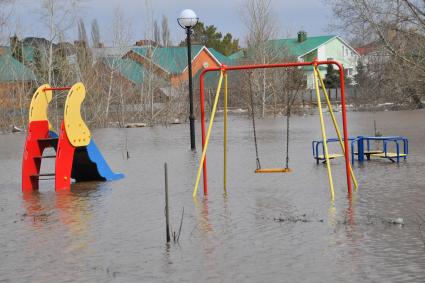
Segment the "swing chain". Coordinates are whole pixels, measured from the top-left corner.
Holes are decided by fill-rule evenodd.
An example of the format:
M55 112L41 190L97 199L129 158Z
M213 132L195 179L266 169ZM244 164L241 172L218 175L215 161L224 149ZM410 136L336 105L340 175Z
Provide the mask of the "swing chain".
M252 88L252 71L250 71L249 73L248 71L249 79L249 89L251 108L251 113L253 129L254 140L256 156L256 165L257 169L261 169L261 166L258 151L258 146L256 132L255 120L253 95Z
M289 130L290 124L290 120L291 112L289 100L289 93L288 95L287 100L287 104L286 123L287 121L286 130L286 167L284 168L288 169L289 167L289 134L290 128Z
M286 101L286 159L285 169L289 169L289 152L290 132L290 126L291 108L292 106L296 97L296 95L298 91L294 94L291 95L291 91L289 90L287 90ZM283 87L285 90L285 85Z

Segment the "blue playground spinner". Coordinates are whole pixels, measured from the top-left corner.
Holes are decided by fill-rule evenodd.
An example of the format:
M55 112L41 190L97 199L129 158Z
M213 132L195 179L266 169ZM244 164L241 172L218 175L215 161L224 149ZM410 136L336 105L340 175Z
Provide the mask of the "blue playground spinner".
M406 160L408 153L408 138L401 136L359 136L355 137L350 137L349 141L351 145L351 158L353 164L357 155L357 161L361 162L365 160L371 160L371 157L385 158L393 162L399 163L401 159ZM313 157L318 164L321 160L325 160L323 140L314 140L312 144ZM342 154L332 154L330 153L328 157L332 159L345 156ZM330 138L326 140L328 144L340 141L336 138ZM374 142L373 148L370 142ZM391 148L394 152L389 151Z

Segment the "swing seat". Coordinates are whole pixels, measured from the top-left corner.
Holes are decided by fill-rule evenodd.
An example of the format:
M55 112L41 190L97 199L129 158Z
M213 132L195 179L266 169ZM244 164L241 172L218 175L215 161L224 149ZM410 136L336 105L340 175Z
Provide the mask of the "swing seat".
M260 168L255 170L255 173L289 173L293 171L289 168Z

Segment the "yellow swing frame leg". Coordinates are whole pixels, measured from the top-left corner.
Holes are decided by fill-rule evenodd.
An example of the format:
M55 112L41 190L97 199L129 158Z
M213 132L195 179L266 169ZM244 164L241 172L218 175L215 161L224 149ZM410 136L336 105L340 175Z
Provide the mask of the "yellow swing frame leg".
M319 79L324 95L326 99L327 105L329 109L332 121L340 143L341 149L344 155L345 155L345 148L340 130L339 131L339 126L335 117L332 106L330 102L330 99L323 80L321 76L320 77L320 72L317 68L317 66L315 66L313 71L317 72L317 76ZM351 177L352 177L355 188L356 192L358 188L358 183L352 168L351 164L349 164L349 168Z
M218 102L219 100L220 94L223 78L223 71L221 71L214 102L209 125L206 138L205 143L202 154L201 160L199 164L196 181L193 193L193 198L196 198L196 196L199 185L200 178L208 146L214 119L217 109Z
M328 175L329 184L331 197L331 200L334 201L335 197L333 182L331 169L329 159L327 144L327 139L325 129L323 114L321 104L320 94L318 80L317 76L318 76L316 69L316 66L314 66L314 80L317 99L317 103L319 111L320 120L322 135L323 142L324 148L324 152L326 163Z

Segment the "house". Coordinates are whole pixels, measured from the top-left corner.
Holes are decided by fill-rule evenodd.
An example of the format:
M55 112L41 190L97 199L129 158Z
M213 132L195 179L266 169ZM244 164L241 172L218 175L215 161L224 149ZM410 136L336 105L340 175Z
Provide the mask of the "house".
M188 72L187 47L163 47L141 46L136 46L131 49L124 57L135 61L143 65L145 69L164 79L169 82L172 87L176 88L188 82ZM231 60L217 51L200 45L194 45L192 48L192 75L194 76L202 69L210 67L218 67L224 63L230 63Z
M109 68L109 73L107 70L107 74L112 72L113 80L116 79L125 80L134 85L139 85L143 83L144 75L144 67L140 64L130 59L112 56L108 56L103 58L100 62Z
M292 57L296 60L302 62L312 61L317 58L317 60L334 60L342 62L346 77L353 77L356 73L356 69L357 61L359 56L358 52L339 36L335 35L315 36L308 37L306 32L300 31L298 34L297 38L291 38L271 40L266 43L265 47L271 52L275 58L285 58ZM243 63L243 60L251 57L254 51L249 49L245 49L229 56L229 58ZM307 80L307 88L312 89L314 85L313 69L309 68L306 72ZM320 68L322 76L326 76L326 67Z
M381 68L383 64L387 63L392 57L390 52L380 42L376 41L356 48L357 53L359 54L359 62L367 69L373 70L376 65L376 68Z
M0 47L0 104L3 109L10 109L17 106L18 96L27 93L32 88L33 84L36 80L36 78L32 70L27 67L12 56L8 47Z

